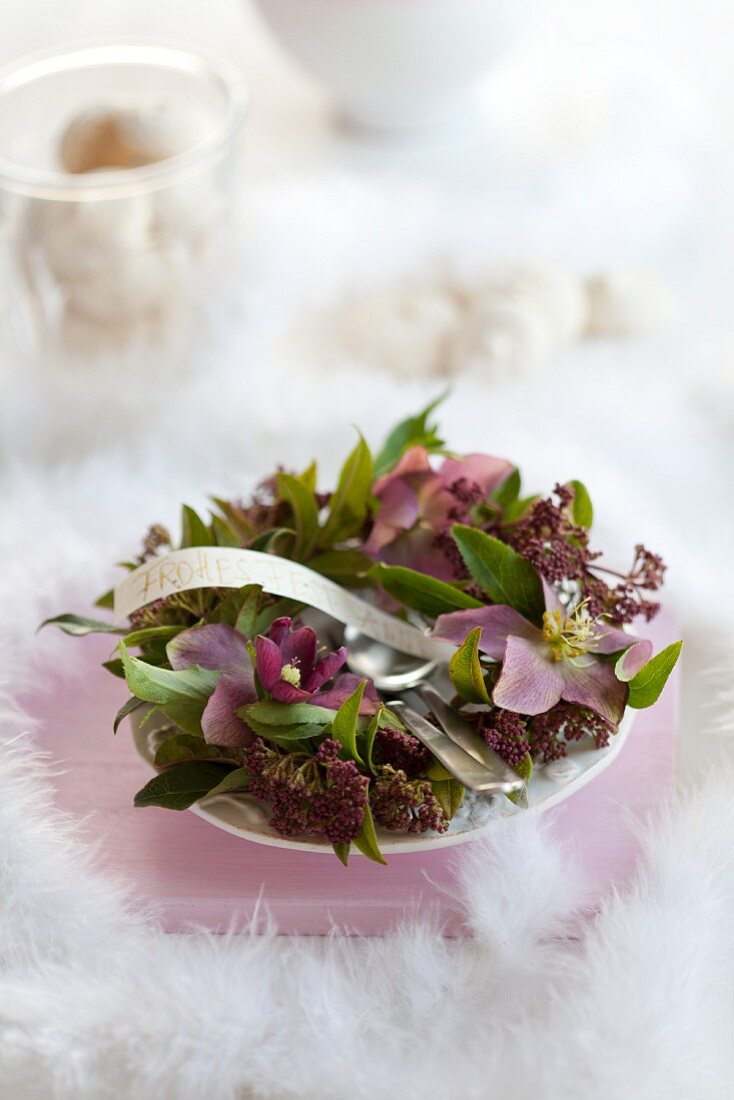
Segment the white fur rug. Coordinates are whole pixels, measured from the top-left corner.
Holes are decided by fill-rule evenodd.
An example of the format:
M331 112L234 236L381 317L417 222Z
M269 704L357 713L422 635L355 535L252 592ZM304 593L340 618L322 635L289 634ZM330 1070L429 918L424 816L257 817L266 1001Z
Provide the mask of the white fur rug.
M49 790L55 762L34 757L28 722L12 703L18 684L42 690L44 662L63 662L70 678L81 675L80 651L70 639L33 631L45 613L86 606L114 575L109 563L128 556L150 520L174 524L180 499L202 507L206 492L243 492L277 461L299 465L315 454L329 479L358 422L375 442L389 422L425 402L426 384L402 383L353 363L338 371L311 362L298 346L269 350L291 319L306 285L312 302L326 301L347 280L397 274L435 248L477 257L508 246L510 233L498 216L464 209L462 222L445 217L442 199L407 186L385 206L379 258L373 251L373 211L382 205L384 181L367 184L342 176L252 197L251 267L258 276L214 317L218 334L174 360L142 358L18 369L3 363L0 421L0 669L6 695L0 723L0 1094L1 1098L191 1097L350 1100L404 1097L558 1100L694 1100L725 1095L734 1080L725 1002L734 982L734 778L723 762L707 782L691 779L712 767L708 723L732 724L722 705L705 715L698 705L716 686L699 678L731 630L730 511L720 505L730 490L731 444L723 394L692 369L694 336L680 321L666 336L625 348L609 345L575 350L542 380L488 386L478 379L460 379L442 417L447 437L459 447L510 453L538 486L577 475L588 483L612 545L647 541L670 560L670 598L683 618L686 640L684 750L685 794L648 832L637 880L576 942L562 937L585 892L573 852L563 851L541 823L513 824L493 854L477 849L457 868L474 940L446 943L430 924L405 926L392 940L285 941L272 936L223 938L163 936L154 917L130 911L122 885L103 880L68 822L55 815ZM560 257L567 226L549 216L547 196L525 195L524 218L545 254ZM614 225L586 239L585 267L614 252ZM312 213L307 226L299 218L305 202Z

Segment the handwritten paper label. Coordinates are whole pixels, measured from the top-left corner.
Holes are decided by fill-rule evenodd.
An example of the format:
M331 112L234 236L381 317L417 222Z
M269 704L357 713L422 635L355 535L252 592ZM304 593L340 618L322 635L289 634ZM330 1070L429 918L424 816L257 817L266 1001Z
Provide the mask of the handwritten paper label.
M430 638L415 627L379 610L352 593L300 563L252 550L222 547L200 547L177 550L145 563L132 572L114 589L114 621L120 621L147 604L175 593L200 588L238 588L251 584L260 585L267 593L295 600L325 613L342 623L351 625L373 638L407 654L427 659L448 660L454 651L454 646Z

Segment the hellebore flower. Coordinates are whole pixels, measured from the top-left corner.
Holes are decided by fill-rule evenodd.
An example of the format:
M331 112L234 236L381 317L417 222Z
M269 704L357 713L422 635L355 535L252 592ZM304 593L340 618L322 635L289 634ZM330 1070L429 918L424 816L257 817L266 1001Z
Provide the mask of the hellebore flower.
M461 559L451 539L443 539L453 523L468 522L472 505L487 499L515 468L508 460L479 454L470 454L461 459L445 459L436 471L430 466L429 452L418 445L409 449L390 473L377 480L372 490L379 506L373 526L364 547L365 552L376 559L391 564L407 566L446 581L457 579Z
M238 708L257 700L252 663L246 638L231 627L223 624L205 624L182 631L169 642L166 651L172 669L179 670L196 665L202 668L221 671L221 676L203 711L201 723L205 740L211 744L232 747L247 745L253 740L253 734L237 713Z
M201 724L205 739L210 744L232 747L250 745L254 736L244 720L237 713L238 709L257 700L253 665L246 637L226 624L206 624L184 630L168 643L167 653L172 669L177 670L195 666L223 672L203 711ZM309 626L292 631L289 617L274 620L267 637L258 636L255 641L257 674L264 689L277 701L286 703L305 702L336 711L354 691L362 678L352 674L341 674L331 688L323 688L342 667L348 652L344 647L319 659L317 635ZM375 714L381 701L372 684L368 681L360 709L360 714Z
M267 636L259 636L255 639L256 669L262 687L278 702L289 703L305 702L336 710L356 688L361 679L351 674L342 674L331 689L323 690L323 686L342 668L347 658L347 650L344 646L319 659L317 635L311 627L303 627L293 630L290 618L284 617L273 621ZM368 684L362 704L361 713L374 713L380 701L372 685Z
M616 728L624 713L628 686L615 675L615 663L603 659L604 655L625 651L623 661L624 671L631 677L651 657L652 645L598 619L592 619L583 603L572 609L562 607L554 591L546 586L546 608L541 629L507 606L497 605L442 615L438 618L433 633L442 640L461 644L472 629L482 626L479 649L503 665L492 694L493 703L501 708L527 715L543 714L562 700L590 709Z

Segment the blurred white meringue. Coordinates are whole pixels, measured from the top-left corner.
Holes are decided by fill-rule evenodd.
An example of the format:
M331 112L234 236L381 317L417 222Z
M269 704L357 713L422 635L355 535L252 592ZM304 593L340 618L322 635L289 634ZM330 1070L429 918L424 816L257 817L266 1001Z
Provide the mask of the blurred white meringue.
M462 318L462 308L451 293L439 285L385 290L356 299L344 312L343 337L346 348L358 358L380 363L389 371L407 376L418 374L443 374L449 372L451 343Z
M184 112L178 104L163 100L141 107L100 106L81 113L70 122L61 137L59 147L59 160L66 171L76 174L105 169L140 167L169 158L196 144L208 132L206 115L189 107Z
M672 299L668 286L651 272L638 269L620 269L592 276L585 281L588 304L587 335L595 337L626 338L651 331L662 325L669 317L672 311Z
M433 281L401 282L379 290L353 294L329 313L326 320L327 340L335 337L354 359L404 376L451 375L467 370L498 375L537 375L569 346L585 337L627 337L647 332L664 322L671 304L667 287L651 274L641 271L616 271L584 279L553 265L524 263L468 277L437 275Z

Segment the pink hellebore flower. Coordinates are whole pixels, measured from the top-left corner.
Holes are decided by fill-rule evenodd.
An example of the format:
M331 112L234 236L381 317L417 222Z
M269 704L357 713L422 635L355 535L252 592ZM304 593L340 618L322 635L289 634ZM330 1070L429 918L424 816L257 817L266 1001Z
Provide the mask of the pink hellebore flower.
M210 744L231 747L247 745L253 740L252 732L237 712L240 707L257 700L252 663L246 638L231 627L223 624L205 624L182 631L168 643L166 650L171 667L176 671L196 665L202 668L223 672L204 709L201 722L205 740Z
M602 621L591 619L583 604L572 610L563 608L553 590L546 587L546 608L541 629L507 606L497 605L446 614L438 618L433 632L435 637L460 645L474 627L481 626L480 650L503 665L492 695L493 702L501 708L527 715L542 714L562 700L588 708L616 728L624 714L628 685L616 678L614 662L600 658L626 650L623 660L624 674L631 678L651 656L652 645Z
M436 471L431 467L429 451L417 445L407 450L394 469L375 483L373 493L380 505L364 549L372 558L392 564L404 565L446 581L456 579L456 563L442 546L440 536L454 524L468 521L472 504L486 500L515 468L508 460L479 454L470 454L461 459L445 459Z
M257 700L253 665L246 637L226 624L205 624L182 631L166 647L171 668L178 670L196 665L207 669L221 671L222 675L205 706L202 717L202 729L207 743L232 747L247 745L252 739L252 734L244 720L237 713L238 709ZM336 711L353 692L362 679L351 674L341 674L330 689L323 688L342 667L348 651L343 647L319 659L317 635L310 626L292 630L289 617L274 620L267 637L259 636L255 639L256 669L262 687L279 703L305 702ZM361 714L374 714L381 703L372 683L367 683L360 710Z

